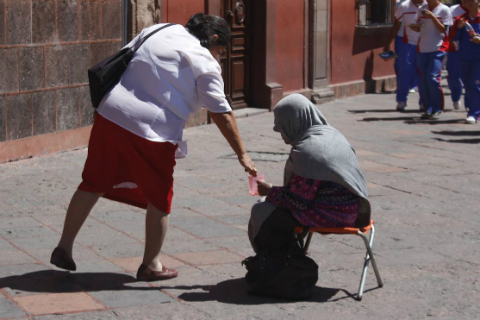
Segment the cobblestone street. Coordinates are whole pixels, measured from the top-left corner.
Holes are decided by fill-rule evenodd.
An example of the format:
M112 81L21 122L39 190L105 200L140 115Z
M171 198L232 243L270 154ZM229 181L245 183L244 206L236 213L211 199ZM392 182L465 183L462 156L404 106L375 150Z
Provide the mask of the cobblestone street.
M50 255L59 240L68 203L81 178L82 168L88 149L59 153L0 165L0 310L0 318L31 319L306 319L399 319L413 318L472 319L479 316L480 284L480 218L478 206L480 191L479 157L480 125L465 125L465 110L453 111L450 96L446 96L447 112L437 121L421 121L415 94L410 95L411 102L404 113L395 112L394 94L374 94L339 100L319 106L331 125L343 132L355 149L367 181L377 231L373 248L385 286L378 289L372 267L367 276L363 301L357 302L353 296L357 292L365 251L361 238L349 236L314 236L309 253L319 266L319 278L315 295L302 303L248 296L244 278L246 271L240 261L253 254L247 235L247 227L251 206L259 199L248 194L247 176L215 125L208 125L186 129L184 137L189 141L189 157L176 162L175 193L169 227L161 262L179 271L179 277L168 281L147 283L135 281L135 273L142 259L144 238L144 210L101 199L86 222L77 239L73 254L78 267L76 272L61 271L49 264ZM273 129L273 113L264 113L254 116L238 119L240 133L259 171L265 174L266 180L277 185L282 184L283 165L290 149Z

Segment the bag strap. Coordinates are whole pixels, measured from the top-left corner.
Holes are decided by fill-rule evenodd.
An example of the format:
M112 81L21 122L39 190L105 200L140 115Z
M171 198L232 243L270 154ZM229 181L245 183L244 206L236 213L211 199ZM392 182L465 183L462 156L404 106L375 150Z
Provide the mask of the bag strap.
M145 41L150 37L161 30L174 25L176 25L172 23L169 23L153 31L138 41L132 48L135 53Z

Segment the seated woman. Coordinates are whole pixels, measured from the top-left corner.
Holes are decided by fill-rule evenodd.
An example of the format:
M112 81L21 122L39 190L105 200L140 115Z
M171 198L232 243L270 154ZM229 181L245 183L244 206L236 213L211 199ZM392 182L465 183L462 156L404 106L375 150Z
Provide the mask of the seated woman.
M259 194L266 197L266 201L255 204L252 209L248 232L251 243L257 255L265 250L285 250L285 246L293 239L293 229L297 226L322 227L360 227L368 225L370 221L370 205L368 199L366 182L358 164L354 149L340 132L329 125L321 112L304 95L292 94L282 99L274 109L274 131L279 132L286 144L290 144L292 148L284 170L284 187L274 186L264 181L258 181Z

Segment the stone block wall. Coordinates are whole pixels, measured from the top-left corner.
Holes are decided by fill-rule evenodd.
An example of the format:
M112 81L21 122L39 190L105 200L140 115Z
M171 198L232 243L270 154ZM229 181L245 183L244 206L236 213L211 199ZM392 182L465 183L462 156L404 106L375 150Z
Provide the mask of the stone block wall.
M87 72L88 68L110 55L122 46L122 0L0 0L0 145L15 140L86 127L92 124L93 109L90 103Z

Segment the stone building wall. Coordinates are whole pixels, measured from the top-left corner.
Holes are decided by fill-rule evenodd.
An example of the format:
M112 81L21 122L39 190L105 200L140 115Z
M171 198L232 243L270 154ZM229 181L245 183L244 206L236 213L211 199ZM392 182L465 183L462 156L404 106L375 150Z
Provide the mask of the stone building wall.
M51 135L68 130L80 130L92 124L93 109L90 102L87 73L88 68L119 49L122 44L122 0L0 0L0 161L8 160L15 156L6 156L7 151L11 153L11 148L20 145L11 143L16 140L48 135L43 139L31 140L40 142L46 145L62 145L61 141L49 143L44 140L66 137L65 135ZM29 156L28 149L22 156ZM20 150L14 154L22 154ZM22 148L29 147L22 144Z
M128 0L128 10L129 14L128 21L128 32L127 36L129 40L134 38L141 30L154 24L161 23L162 21L162 7L163 3L162 0Z

